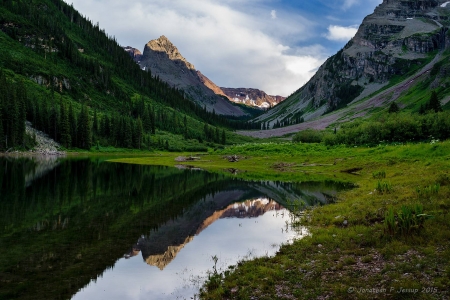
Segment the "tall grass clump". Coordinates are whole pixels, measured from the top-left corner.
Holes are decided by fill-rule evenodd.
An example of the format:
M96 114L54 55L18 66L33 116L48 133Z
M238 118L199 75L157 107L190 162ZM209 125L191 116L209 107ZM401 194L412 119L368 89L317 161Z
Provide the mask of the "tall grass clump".
M405 236L409 236L420 231L424 226L425 221L433 217L432 215L424 214L423 210L423 206L419 204L416 204L412 206L403 205L397 213L391 208L386 212L384 221L385 227L385 232L392 236L399 234Z
M373 172L372 175L374 179L385 179L386 177L386 172L384 171L376 171L378 172Z
M440 184L438 183L423 187L416 187L416 194L417 194L419 198L430 198L431 196L439 194L440 188Z
M389 193L393 191L393 188L391 183L387 181L381 181L379 180L376 185L375 188L375 189L378 193L383 194Z
M218 258L215 254L213 257L212 255L212 259L214 263L213 270L213 272L208 272L208 279L207 284L206 286L208 291L213 290L214 290L220 287L223 278L223 274L218 272L217 270L217 266Z

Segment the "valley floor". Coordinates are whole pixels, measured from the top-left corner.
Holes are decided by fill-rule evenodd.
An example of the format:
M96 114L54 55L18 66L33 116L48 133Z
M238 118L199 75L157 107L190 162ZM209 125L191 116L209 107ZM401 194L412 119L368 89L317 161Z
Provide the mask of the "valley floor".
M274 258L266 257L242 262L236 267L214 276L205 285L202 292L203 299L440 299L448 299L450 294L450 220L448 213L450 206L450 142L443 142L366 148L328 147L318 144L250 144L227 148L221 151L203 155L193 154L200 159L186 162L175 162L176 157L189 154L166 154L120 160L125 163L196 167L217 172L231 173L240 178L259 180L297 181L330 180L353 182L357 188L339 193L337 203L300 212L297 226L307 226L312 235L291 245L284 245ZM396 219L391 227L387 227L386 216L390 211ZM409 209L414 211L409 216L409 223L401 222L407 215ZM237 155L238 162L229 162L232 155Z

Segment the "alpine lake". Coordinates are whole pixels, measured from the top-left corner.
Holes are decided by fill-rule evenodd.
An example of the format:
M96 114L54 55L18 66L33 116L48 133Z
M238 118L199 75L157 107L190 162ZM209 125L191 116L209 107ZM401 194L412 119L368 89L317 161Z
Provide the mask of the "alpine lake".
M246 181L227 175L208 172L197 169L136 165L109 162L107 157L80 157L72 158L50 157L0 157L0 265L0 299L196 299L202 284L212 274L230 269L240 261L262 256L273 256L282 245L308 235L308 229L292 225L302 208L310 206L325 205L334 201L337 191L348 188L348 184L333 182L292 182Z

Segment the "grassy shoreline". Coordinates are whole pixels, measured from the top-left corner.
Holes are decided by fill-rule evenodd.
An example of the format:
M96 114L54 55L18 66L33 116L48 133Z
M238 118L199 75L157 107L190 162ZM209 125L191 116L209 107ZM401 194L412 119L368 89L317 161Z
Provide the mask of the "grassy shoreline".
M216 172L231 173L240 178L259 180L301 181L334 179L354 182L359 188L338 193L338 203L309 210L297 226L308 226L312 235L291 245L283 246L274 258L266 257L240 263L237 267L218 275L205 284L202 293L203 299L324 299L328 298L341 299L442 299L450 296L450 222L448 215L450 204L450 142L432 143L367 148L329 147L319 144L252 144L230 147L220 151L200 155L198 161L176 162L175 158L182 155L189 156L196 153L162 153L139 158L119 159L115 162L174 166L179 165L189 165ZM405 234L388 232L385 223L385 215L390 209L399 217L402 206L412 207L423 206L423 213L432 216L422 227ZM231 155L237 155L240 161L232 163L226 158ZM432 186L440 186L436 191Z

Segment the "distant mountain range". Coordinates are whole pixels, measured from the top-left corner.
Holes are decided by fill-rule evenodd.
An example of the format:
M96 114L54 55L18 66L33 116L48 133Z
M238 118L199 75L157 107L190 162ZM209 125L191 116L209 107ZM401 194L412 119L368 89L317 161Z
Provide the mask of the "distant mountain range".
M265 109L276 105L285 99L285 97L277 96L269 96L265 92L255 89L240 88L236 89L230 88L222 88L218 86L198 70L189 62L183 57L177 48L167 37L162 36L159 38L151 41L145 45L143 55L138 49L128 46L123 48L140 66L144 70L150 71L151 73L170 85L183 91L192 99L200 105L205 107L210 111L214 110L217 114L236 116L243 116L247 113L239 106L234 105L233 103Z
M260 108L264 108L264 109L273 107L281 102L286 99L286 97L280 96L272 96L267 94L263 91L257 89L247 88L228 88L222 87L221 89L230 100L236 103L241 103L250 106L255 106Z

